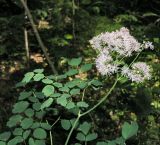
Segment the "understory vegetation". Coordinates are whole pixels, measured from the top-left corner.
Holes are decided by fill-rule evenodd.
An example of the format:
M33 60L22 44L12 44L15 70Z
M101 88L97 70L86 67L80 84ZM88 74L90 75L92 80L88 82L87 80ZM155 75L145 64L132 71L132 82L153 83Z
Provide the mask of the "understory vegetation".
M0 145L159 145L160 141L160 9L160 0L134 0L132 1L124 0L40 0L0 0L0 104Z

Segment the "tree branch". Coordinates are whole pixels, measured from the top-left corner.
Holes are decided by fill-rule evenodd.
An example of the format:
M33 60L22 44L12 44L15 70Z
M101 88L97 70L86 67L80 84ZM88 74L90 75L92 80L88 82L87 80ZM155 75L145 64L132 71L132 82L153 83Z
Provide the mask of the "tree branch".
M20 0L25 10L30 22L33 29L34 33L41 48L48 62L48 63L52 70L54 74L57 74L57 71L54 65L51 61L49 55L47 54L46 47L43 42L36 27L32 16L29 9L26 4L24 0Z
M27 68L31 67L30 66L29 62L30 60L29 46L28 36L28 32L26 26L24 29L24 38L25 44L26 56L26 60ZM25 0L26 6L27 4L27 0ZM25 17L26 15L26 10L24 13Z

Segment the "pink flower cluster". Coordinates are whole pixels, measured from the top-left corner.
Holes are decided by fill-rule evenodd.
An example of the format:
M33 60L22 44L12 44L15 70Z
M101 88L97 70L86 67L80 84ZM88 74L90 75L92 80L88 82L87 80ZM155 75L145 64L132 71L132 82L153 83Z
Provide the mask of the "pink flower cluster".
M114 31L110 33L110 32L101 33L100 35L94 37L89 41L91 45L99 54L96 60L96 66L99 72L103 75L111 75L116 73L119 72L124 76L128 77L130 79L135 82L142 82L146 79L150 79L150 70L148 66L144 63L143 62L135 63L131 66L131 70L129 67L125 66L122 67L120 60L124 59L123 58L132 56L135 53L140 52L144 49L148 49L149 48L153 50L155 48L154 47L151 42L147 41L142 44L137 41L134 37L130 35L130 33L128 29L124 27L123 26L120 30ZM122 69L120 67L121 65Z
M134 82L138 82L136 83L142 82L146 80L149 80L151 77L150 72L150 68L146 63L142 62L136 62L138 63L134 63L131 67L131 69L130 69L126 66L123 67L121 73L123 76L127 77Z

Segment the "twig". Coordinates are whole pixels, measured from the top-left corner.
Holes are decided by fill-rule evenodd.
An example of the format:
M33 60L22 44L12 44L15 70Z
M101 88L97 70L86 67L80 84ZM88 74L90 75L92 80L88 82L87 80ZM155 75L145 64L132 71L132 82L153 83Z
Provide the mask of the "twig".
M25 45L26 55L26 59L27 67L29 68L30 67L29 63L30 59L29 48L28 33L26 26L24 29L24 37ZM24 13L24 14L26 18L26 10ZM27 0L25 0L26 6L27 4Z
M27 67L29 68L30 67L29 62L30 58L29 49L28 34L27 30L28 29L24 28L24 37L25 45L26 55L26 59Z
M33 29L34 33L41 48L48 62L48 63L52 70L54 74L57 74L57 71L54 65L50 59L49 55L47 54L46 47L43 42L38 31L36 27L31 13L24 0L20 0L25 10L30 22Z

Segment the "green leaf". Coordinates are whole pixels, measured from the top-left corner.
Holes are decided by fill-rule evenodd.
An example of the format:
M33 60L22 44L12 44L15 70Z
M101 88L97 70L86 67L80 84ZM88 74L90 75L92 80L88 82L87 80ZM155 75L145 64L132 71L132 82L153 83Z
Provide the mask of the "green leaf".
M30 92L21 92L19 98L19 100L23 100L31 96L32 94L31 90Z
M44 99L44 94L41 92L35 92L35 98Z
M125 139L122 137L118 137L120 138L117 138L114 140L116 144L117 143L119 145L125 145Z
M85 102L81 101L82 102L78 102L77 105L78 107L82 107L86 108L90 106Z
M22 143L24 141L22 137L20 136L16 136L16 137L9 141L7 145L17 145L18 143Z
M33 138L29 138L29 145L36 145Z
M81 89L85 89L83 88L87 87L88 83L89 82L83 81L81 81L77 86Z
M70 120L70 122L72 126L72 128L76 120L76 118L74 118ZM78 121L75 126L76 129L79 124L79 121Z
M38 103L34 103L32 106L34 110L39 111L41 108L41 103L37 102Z
M91 124L87 122L85 122L79 126L78 130L82 131L83 133L83 134L87 135L89 131L91 128Z
M80 69L80 73L86 72L92 69L92 64L84 64L86 65L82 65Z
M52 127L50 127L52 126L47 123L41 123L41 127L44 129L49 130L51 130Z
M39 99L34 96L32 97L27 98L30 99L28 100L34 103L39 101Z
M119 80L120 83L122 84L128 81L128 78L126 77L121 77Z
M7 141L11 136L11 132L3 132L5 133L1 133L0 136L0 140L3 141Z
M35 144L38 145L46 145L45 142L45 140L35 140Z
M40 139L46 139L47 135L46 131L45 130L41 128L38 128L34 130L33 135L35 138Z
M26 101L21 101L15 104L13 109L12 112L15 113L21 113L25 111L29 105L30 104Z
M95 145L108 145L108 143L104 142L97 142L97 144Z
M35 117L39 118L37 119L42 119L44 117L45 113L45 111L44 111L40 110L42 111L36 112Z
M66 106L67 109L71 109L75 107L75 103L73 102L69 102Z
M23 117L20 115L12 115L14 116L10 117L9 121L7 122L7 126L10 127L10 128L15 126L20 123Z
M47 100L43 103L42 102L41 109L44 110L42 109L47 108L51 106L53 102L53 98L50 98Z
M69 88L65 86L61 88L59 88L59 91L65 92L69 92Z
M30 108L25 111L25 115L28 117L33 117L34 115L34 110Z
M57 80L61 80L67 78L67 75L65 74L63 75L54 76L54 78L53 79L57 81Z
M75 95L80 94L80 89L72 89L70 92L71 95Z
M41 126L39 122L37 122L33 123L34 124L30 127L33 129L38 128Z
M88 134L86 137L86 141L91 141L95 140L98 136L97 133L90 133L92 134Z
M70 98L72 96L69 94L65 93L61 95L61 97Z
M48 79L44 79L41 81L45 84L53 84L53 81L52 80L47 78Z
M66 106L67 104L67 100L65 96L60 96L62 97L57 98L57 104L59 104L63 106Z
M39 81L43 79L45 77L44 74L37 74L33 77L34 79L34 81Z
M2 141L0 141L0 145L6 145L6 143Z
M21 126L23 129L27 129L31 127L33 123L33 119L31 118L25 118L23 121L22 119Z
M61 96L61 94L59 93L55 93L50 96L51 97L56 98Z
M81 141L85 141L86 139L84 134L80 133L78 133L76 137L77 140Z
M82 63L82 58L81 57L79 58L74 58L68 61L68 64L71 66L76 66L80 65L81 61Z
M26 140L29 136L31 132L31 130L26 130L23 134L23 139Z
M78 70L76 69L70 69L70 70L66 72L67 77L68 76L72 76L78 74Z
M153 16L158 17L159 17L159 15L155 13L151 12L146 12L148 13L145 13L141 16L146 17L155 17Z
M124 139L128 139L133 136L137 134L138 130L138 124L136 122L132 122L130 125L128 122L125 122L122 127L122 135Z
M59 88L63 87L62 83L55 82L55 83L52 84L56 87Z
M29 81L33 78L34 74L33 72L30 72L26 73L22 81L22 82L26 83L31 82Z
M115 145L117 144L113 141L110 141L106 144L109 145Z
M69 34L66 34L64 35L65 39L72 40L73 39L73 35Z
M98 80L93 80L92 79L91 84L97 87L104 85L101 83L103 82L101 82Z
M78 115L78 112L81 110L79 108L75 106L75 107L69 110L68 111L75 115Z
M15 88L23 87L27 84L24 82L18 82L15 86Z
M71 128L71 124L69 120L62 119L61 122L61 126L64 128L62 129L69 130Z
M21 128L15 128L13 132L13 135L17 136L21 136L23 132L23 129Z
M44 69L35 69L34 72L37 73L43 73L44 71Z
M50 95L54 93L54 86L50 85L48 85L44 87L42 91L43 92L45 96L49 97Z
M64 85L67 86L68 88L72 88L76 86L78 82L73 80L73 81L68 82Z

